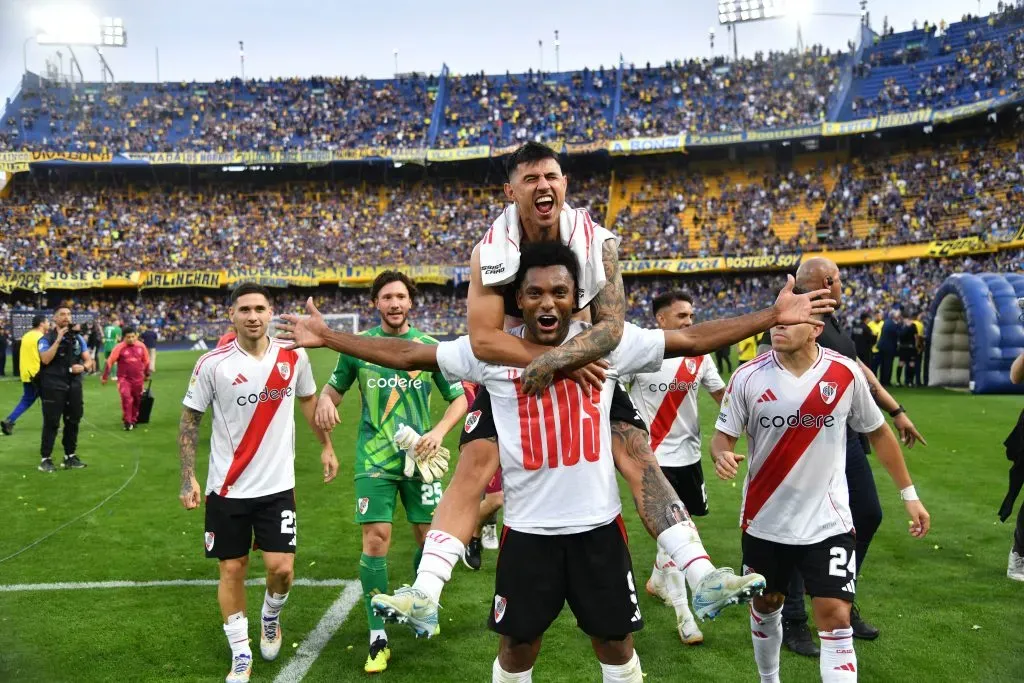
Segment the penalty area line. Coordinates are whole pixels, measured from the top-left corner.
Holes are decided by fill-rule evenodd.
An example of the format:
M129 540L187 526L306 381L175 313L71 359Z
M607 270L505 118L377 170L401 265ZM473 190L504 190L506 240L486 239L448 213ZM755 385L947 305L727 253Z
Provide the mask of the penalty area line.
M86 582L68 582L0 585L0 592L24 592L78 590L133 588L208 586L217 586L219 581L211 579L176 579L170 580L136 581L125 580ZM359 586L357 581L338 579L318 579L298 578L293 581L293 586L308 587L346 587ZM256 578L245 581L247 586L265 586L265 578Z

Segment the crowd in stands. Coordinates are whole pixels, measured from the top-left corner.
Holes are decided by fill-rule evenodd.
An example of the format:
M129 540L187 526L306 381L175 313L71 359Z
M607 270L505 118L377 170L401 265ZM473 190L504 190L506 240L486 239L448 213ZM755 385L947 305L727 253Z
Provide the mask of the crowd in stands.
M636 68L631 65L623 74L621 113L617 121L618 130L625 137L672 135L683 132L708 133L756 129L782 128L819 122L825 119L830 98L836 93L845 57L844 53L826 51L817 46L809 50L756 54L754 58L676 61L659 68Z
M0 141L12 145L12 131L22 132L15 149L125 152L222 151L250 150L269 151L300 149L335 150L369 146L424 147L437 87L437 77L404 77L393 80L317 78L262 81L237 79L216 83L91 84L73 89L48 84L22 92L19 110L6 112L6 133L0 124Z
M65 293L53 293L48 296L0 295L0 320L5 319L11 308L68 305L79 311L90 311L104 319L113 313L127 323L148 325L157 331L162 341L213 339L223 333L227 325L227 297L225 291L197 290L186 292L150 290L140 292L91 290L68 297ZM959 272L1024 272L1024 250L1016 249L983 256L943 259L917 259L900 263L878 263L842 268L844 291L841 316L848 324L864 312L873 314L897 309L920 316L926 322L932 295L947 276ZM675 278L626 277L627 319L642 327L653 325L650 307L653 297L670 289L683 288L693 293L699 321L751 312L771 304L784 282L782 273L726 274ZM412 324L433 335L466 334L466 289L424 285L410 317ZM307 296L312 296L324 313L359 313L361 330L378 324L377 316L369 301L367 289L321 288L314 290L275 290L275 311L301 313Z

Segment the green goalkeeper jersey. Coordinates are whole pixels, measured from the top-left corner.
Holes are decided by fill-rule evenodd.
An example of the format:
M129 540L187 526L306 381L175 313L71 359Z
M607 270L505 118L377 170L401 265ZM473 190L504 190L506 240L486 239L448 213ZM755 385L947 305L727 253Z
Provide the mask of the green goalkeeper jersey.
M355 477L374 477L399 480L403 479L404 453L395 448L392 441L393 435L402 423L423 434L431 429L430 408L431 383L435 384L446 401L450 402L464 394L460 383L450 384L441 372L427 373L420 371L406 372L383 367L342 354L328 383L340 393L344 393L358 380L362 407L357 440ZM398 338L425 344L437 344L437 340L412 327L403 335L388 335L378 326L360 333L365 336Z
M120 326L111 324L104 327L104 352L109 354L121 339L122 335L122 329Z

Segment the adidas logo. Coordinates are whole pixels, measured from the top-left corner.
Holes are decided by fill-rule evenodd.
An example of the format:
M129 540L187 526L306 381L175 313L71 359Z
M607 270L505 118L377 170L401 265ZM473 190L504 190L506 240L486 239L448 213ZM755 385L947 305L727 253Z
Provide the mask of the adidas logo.
M852 662L848 662L841 665L834 667L833 670L847 671L852 672L856 672L856 665Z
M246 377L240 373L236 377L232 383L232 386L235 386L246 383L248 381Z
M778 400L770 388L769 387L759 398L756 402L757 403L772 402Z
M855 580L851 579L843 588L843 590L852 594L855 593Z

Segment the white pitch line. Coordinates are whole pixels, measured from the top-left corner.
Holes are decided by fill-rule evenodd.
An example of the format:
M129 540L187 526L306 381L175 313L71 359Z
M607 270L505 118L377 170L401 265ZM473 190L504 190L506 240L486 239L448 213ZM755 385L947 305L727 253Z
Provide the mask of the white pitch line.
M0 585L0 592L22 592L101 589L198 586L218 586L218 580L194 579L176 579L174 580L135 581L126 580L91 582L72 582ZM340 579L318 579L298 578L294 580L293 585L305 587L333 587L358 585L358 582ZM246 580L246 586L256 586L265 585L265 578L258 578Z
M301 644L288 664L282 669L274 680L274 683L300 683L336 631L341 627L351 610L362 598L362 589L359 582L352 581L335 601L321 619L315 628Z

